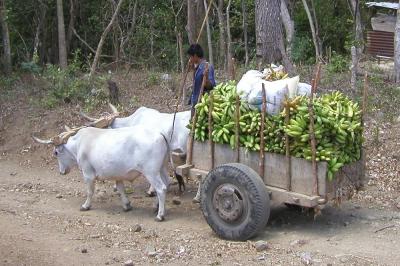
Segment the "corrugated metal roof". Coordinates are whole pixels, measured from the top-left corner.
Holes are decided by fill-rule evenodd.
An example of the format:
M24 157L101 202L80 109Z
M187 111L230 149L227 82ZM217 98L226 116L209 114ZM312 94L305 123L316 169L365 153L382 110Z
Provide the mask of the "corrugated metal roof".
M383 2L368 2L365 4L369 7L373 6L380 7L388 8L393 9L399 9L399 3Z
M368 54L376 56L380 56L393 57L394 55L394 33L390 32L376 31L368 31L367 34L367 50Z

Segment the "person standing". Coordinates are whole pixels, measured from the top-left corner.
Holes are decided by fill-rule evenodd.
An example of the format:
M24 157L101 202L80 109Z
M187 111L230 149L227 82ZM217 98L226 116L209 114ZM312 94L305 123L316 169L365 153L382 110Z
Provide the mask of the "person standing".
M202 47L198 44L192 44L189 48L187 52L190 58L189 63L192 67L194 71L193 80L193 88L189 104L191 104L191 116L193 117L195 109L195 105L197 104L203 81L204 73L208 68L208 75L206 78L205 87L204 85L203 93L208 93L214 88L216 84L215 80L214 67L210 64L204 59L204 53Z

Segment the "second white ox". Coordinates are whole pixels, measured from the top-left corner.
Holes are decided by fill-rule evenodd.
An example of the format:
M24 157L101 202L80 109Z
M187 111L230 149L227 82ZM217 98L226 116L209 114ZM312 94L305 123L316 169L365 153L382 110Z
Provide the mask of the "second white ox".
M101 129L88 127L81 129L64 144L55 145L54 154L58 160L60 174L67 174L70 170L72 166L77 165L82 170L84 180L87 185L87 199L80 209L84 211L90 209L96 180L115 180L123 205L124 210L127 211L131 209L130 202L126 196L123 181L132 181L141 174L145 176L148 181L155 190L158 198L158 212L156 220L161 221L164 219L166 194L170 179L165 165L166 156L168 153L168 144L163 136L158 132L146 128L142 126L134 126L134 127L114 129ZM36 141L47 144L55 144L50 140L42 140L35 138Z

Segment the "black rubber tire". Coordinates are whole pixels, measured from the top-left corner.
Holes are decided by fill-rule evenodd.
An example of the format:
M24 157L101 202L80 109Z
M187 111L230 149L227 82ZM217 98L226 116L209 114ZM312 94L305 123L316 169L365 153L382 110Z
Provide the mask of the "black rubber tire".
M203 215L209 225L218 236L224 239L244 241L257 235L261 230L265 229L270 213L270 200L265 185L259 175L252 169L243 164L235 163L230 163L219 166L209 172L203 182L201 189L201 207ZM221 218L213 204L214 193L220 186L225 184L231 184L237 188L240 192L241 197L243 197L243 202L247 202L244 206L245 211L241 215L239 221L232 223L228 222Z

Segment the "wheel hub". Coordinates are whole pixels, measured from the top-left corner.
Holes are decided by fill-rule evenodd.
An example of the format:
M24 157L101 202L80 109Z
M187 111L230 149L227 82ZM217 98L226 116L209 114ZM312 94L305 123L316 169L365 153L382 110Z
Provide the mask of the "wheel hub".
M218 214L224 221L228 222L232 222L238 220L242 216L244 207L243 206L243 198L238 188L231 184L225 184L220 186L215 190L213 199L213 203L214 207Z

